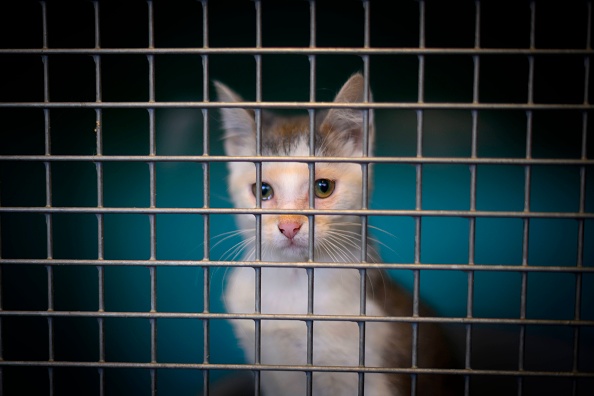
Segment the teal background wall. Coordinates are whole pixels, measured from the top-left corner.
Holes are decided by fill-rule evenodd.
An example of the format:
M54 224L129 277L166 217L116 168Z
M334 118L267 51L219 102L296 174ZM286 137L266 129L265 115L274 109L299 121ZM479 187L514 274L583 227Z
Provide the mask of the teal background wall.
M582 111L533 112L533 158L581 158ZM536 58L534 101L538 103L583 103L583 56L552 56ZM518 110L478 112L478 157L525 158L527 113ZM575 266L577 258L578 224L576 220L531 219L528 265ZM481 56L480 102L526 103L528 62L524 55ZM370 76L375 102L417 102L418 56L414 55L370 55ZM429 110L424 113L424 156L470 157L472 121L470 111ZM569 273L532 273L528 274L527 318L574 319L576 278ZM471 56L426 56L425 101L472 102L473 65ZM199 55L159 55L155 57L156 101L202 101L202 61ZM520 265L522 261L522 219L482 218L476 220L476 264ZM575 212L579 209L579 168L570 166L533 166L531 210ZM203 113L195 109L157 109L156 113L157 155L202 155ZM148 64L145 55L108 55L101 57L103 101L148 101ZM305 55L266 55L262 57L263 99L267 101L308 101L309 63ZM518 166L480 165L477 169L477 210L522 211L524 206L524 169ZM155 47L202 47L201 3L155 1ZM421 262L443 264L468 262L469 221L465 218L423 218ZM371 3L371 47L416 47L418 43L418 2ZM476 272L473 316L488 318L519 318L521 274L509 272ZM101 47L146 48L148 11L145 2L101 3ZM103 155L148 155L148 112L142 109L103 109ZM423 167L423 209L469 210L470 172L466 165L427 165ZM484 3L480 45L495 48L528 47L529 6L525 3ZM50 101L95 101L94 62L89 55L53 55L49 57ZM203 219L197 215L157 215L157 258L165 260L201 260L203 252ZM51 109L51 153L58 155L91 155L96 152L94 109ZM48 5L48 38L50 48L94 48L93 6L90 2ZM456 7L428 1L426 19L427 47L474 47L474 4ZM255 12L253 2L216 2L210 2L210 47L249 47L255 45ZM31 108L0 108L0 155L43 155L43 110ZM263 46L309 46L308 2L263 2ZM6 310L47 310L47 269L36 265L2 265L2 308ZM157 163L157 207L203 207L202 166L196 163ZM46 258L46 226L43 214L1 213L1 258ZM584 48L586 35L583 3L560 9L538 3L537 46L544 48ZM2 206L45 206L45 170L41 162L0 161L0 202ZM202 312L202 268L158 267L157 272L158 312ZM0 55L0 102L43 101L43 66L39 55L4 55ZM527 330L526 368L572 370L573 327L531 325ZM105 267L105 310L144 313L150 309L149 269L141 267ZM48 360L48 326L45 317L2 316L2 346L5 360ZM149 172L146 163L104 163L104 203L106 207L145 207L149 205ZM105 214L105 259L149 259L149 221L146 215ZM97 217L91 214L54 214L53 219L54 257L61 259L97 259ZM363 7L355 1L333 5L318 3L317 46L362 47ZM97 206L96 165L84 162L56 162L52 164L53 207ZM97 268L89 266L54 266L55 310L96 311L98 307ZM158 319L158 362L202 363L202 322L189 319ZM474 325L473 361L475 368L517 368L519 327L515 326ZM150 327L147 319L106 318L106 360L128 362L150 362ZM98 361L98 326L95 318L54 318L56 361ZM372 209L415 209L415 169L411 165L383 164L375 166ZM467 273L446 270L421 272L421 294L442 316L466 317ZM377 156L416 156L416 114L414 110L377 110ZM0 14L0 48L39 48L42 40L40 4L22 1ZM406 217L372 217L370 223L390 233L371 232L391 249L379 248L386 263L411 263L414 259L414 219ZM210 78L221 80L250 100L255 99L255 59L246 55L213 55L209 57ZM352 72L364 70L359 56L320 55L316 58L317 100L330 101ZM5 394L45 394L48 384L46 368L4 367ZM56 394L97 394L98 382L96 368L59 368L55 370ZM110 396L148 393L149 372L136 369L107 369L105 390ZM210 362L237 363L244 361L227 322L212 320ZM159 394L197 395L203 376L195 370L158 370ZM220 237L235 227L231 216L213 215L211 219L211 259L226 258L236 240ZM211 165L211 207L229 207L224 163ZM474 392L505 394L515 389L515 378L473 378ZM581 319L594 320L594 275L582 275ZM221 295L227 268L211 269L211 310L222 313ZM592 370L593 328L581 329L580 365ZM217 111L209 111L211 155L222 155L220 120ZM526 379L527 393L542 386L561 395L570 383L565 379L548 379L537 382ZM585 221L583 266L594 266L593 222ZM594 172L587 168L585 212L594 211ZM392 270L390 274L411 290L412 271ZM463 334L463 326L450 326L456 340ZM591 121L586 151L592 157ZM213 384L228 373L211 372ZM550 346L550 354L543 358L542 345Z

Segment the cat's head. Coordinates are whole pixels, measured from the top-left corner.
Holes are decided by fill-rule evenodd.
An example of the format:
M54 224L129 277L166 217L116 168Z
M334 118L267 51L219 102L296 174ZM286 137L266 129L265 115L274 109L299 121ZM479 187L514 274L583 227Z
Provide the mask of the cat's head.
M323 157L363 157L364 123L368 123L368 156L371 155L374 134L373 111L368 109L369 117L364 117L364 110L342 107L317 112L315 123L315 155L322 161L315 164L315 181L313 190L316 209L360 209L362 205L362 173L360 164L323 162ZM308 217L299 214L299 210L309 209L309 172L307 163L289 162L263 162L262 167L262 208L275 209L294 209L296 214L262 215L262 244L263 259L274 261L299 261L308 259ZM315 249L316 260L331 261L358 261L360 257L355 254L360 245L359 217L338 215L315 215ZM283 117L262 110L261 120L262 130L262 156L309 156L310 126L309 116ZM230 156L256 156L256 123L254 110L238 108L223 108L221 112L224 131L224 143L226 154ZM229 162L229 190L236 208L256 208L256 168L252 162ZM335 103L355 103L364 101L364 80L362 74L354 74L343 86L334 99ZM242 98L225 85L215 81L219 100L226 102L243 102ZM255 224L253 215L240 215L239 220L242 229L253 229Z

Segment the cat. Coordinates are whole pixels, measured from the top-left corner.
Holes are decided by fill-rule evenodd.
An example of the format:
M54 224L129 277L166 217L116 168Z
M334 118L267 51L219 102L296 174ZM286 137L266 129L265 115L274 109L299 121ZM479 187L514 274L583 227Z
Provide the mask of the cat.
M306 314L308 301L308 277L305 269L291 268L291 262L306 262L308 258L308 217L298 212L309 207L309 172L307 163L290 162L291 156L309 156L309 116L280 116L261 110L261 155L286 157L289 162L263 162L261 173L261 206L265 209L292 209L296 213L261 215L261 260L280 263L278 267L261 268L261 312L267 314ZM374 119L372 109L367 120L360 109L336 108L317 112L315 123L315 156L321 159L325 157L363 157L364 122L368 122L368 157L372 154L374 135ZM358 216L336 215L315 215L314 244L315 262L361 262L361 220ZM362 173L361 164L317 162L315 166L315 209L362 209ZM360 315L360 275L357 269L316 268L314 274L314 296L313 313L321 315ZM410 323L386 322L366 322L365 367L411 368L412 327ZM356 322L332 321L313 321L313 364L317 366L359 366L359 329ZM261 363L275 365L306 365L307 336L306 323L298 320L261 320ZM398 286L380 269L367 269L366 315L375 316L412 317L412 298ZM221 108L225 153L230 156L256 156L256 120L254 110L238 108ZM255 313L255 270L250 267L235 267L229 272L224 299L227 310L232 313ZM251 162L228 162L228 186L235 208L256 208L256 168ZM449 367L449 353L442 334L434 324L419 324L418 367L429 368ZM304 372L262 370L261 383L264 396L306 395L306 377ZM312 395L357 395L359 375L355 372L313 372L312 379ZM407 374L365 373L364 391L366 396L411 395L411 376ZM335 96L334 103L356 103L364 101L364 77L359 72L350 77ZM255 326L253 320L232 320L234 331L248 359L253 361L255 354ZM449 376L418 375L417 395L446 395ZM237 220L244 238L241 247L253 249L243 259L254 259L255 220L253 215L243 214ZM243 102L242 98L223 83L215 82L218 98L222 102ZM366 262L380 261L370 240ZM422 307L421 315L431 315Z

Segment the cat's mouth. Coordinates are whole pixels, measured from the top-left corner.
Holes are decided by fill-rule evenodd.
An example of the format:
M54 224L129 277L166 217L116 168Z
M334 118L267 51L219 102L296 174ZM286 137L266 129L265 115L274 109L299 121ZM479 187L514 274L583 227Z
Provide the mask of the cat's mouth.
M283 248L296 249L307 249L308 245L307 241L302 241L296 238L288 239L288 238L283 241L282 245Z
M299 238L295 238L289 239L287 238L281 242L279 247L288 258L295 260L302 258L307 255L308 247L308 243L307 239L303 240Z

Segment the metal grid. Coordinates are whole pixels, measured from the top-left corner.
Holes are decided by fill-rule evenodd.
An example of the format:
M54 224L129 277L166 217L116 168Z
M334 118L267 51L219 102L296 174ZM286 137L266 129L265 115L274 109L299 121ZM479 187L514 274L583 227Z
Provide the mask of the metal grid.
M536 1L530 2L530 48L494 49L481 47L481 1L475 1L475 25L474 48L427 48L425 41L425 1L419 1L419 44L417 48L373 48L370 44L370 1L362 1L364 20L364 44L362 48L322 48L316 46L316 1L310 0L310 46L302 48L263 48L262 42L262 1L256 0L256 45L252 48L209 48L209 1L202 0L203 47L199 48L156 48L154 44L154 21L153 2L148 0L148 48L101 48L100 2L94 1L95 48L50 48L48 44L46 1L40 1L43 29L43 48L0 49L0 55L39 56L43 63L43 102L1 102L0 108L42 109L44 116L45 155L1 155L1 163L43 163L45 168L45 206L1 206L0 213L34 213L46 216L46 259L0 258L0 285L4 265L43 266L47 269L47 310L5 310L0 304L0 320L9 317L47 317L49 357L47 361L7 360L2 358L2 343L0 337L0 387L5 366L46 367L49 378L49 393L54 395L54 368L82 367L98 369L100 395L105 394L105 369L132 368L149 370L151 394L157 394L157 372L161 369L191 369L203 375L202 392L209 394L210 371L226 369L255 372L255 392L259 392L259 373L263 370L297 370L307 373L308 391L311 395L312 373L318 371L359 372L359 394L363 394L363 375L374 372L411 374L414 386L416 375L434 373L463 376L465 380L465 394L471 394L470 380L474 376L507 376L517 378L517 394L523 394L523 379L530 377L564 377L573 380L573 394L578 394L578 380L594 378L594 372L581 370L579 365L580 333L583 328L594 326L594 321L581 319L583 275L594 273L593 267L584 262L587 221L594 219L594 213L587 211L587 172L594 163L587 155L588 117L593 108L589 101L592 6L587 2L587 46L583 49L542 49L535 46ZM409 164L416 168L415 208L411 210L369 209L368 190L363 188L362 210L316 210L310 193L310 209L300 212L310 219L319 214L357 215L362 219L362 241L366 240L369 216L413 217L415 225L414 263L369 264L364 262L319 264L314 261L295 263L293 267L308 269L308 315L262 314L260 304L260 269L279 265L260 260L261 216L267 214L291 214L291 210L243 209L210 207L210 168L212 164L233 161L252 162L256 167L258 184L262 181L261 168L262 162L282 162L285 158L261 156L261 110L266 109L308 109L310 116L310 143L313 139L315 111L330 108L356 108L364 111L366 123L364 147L368 146L368 109L408 109L416 111L416 157L324 158L324 162L348 162L362 164L363 186L367 186L368 168L371 164ZM388 102L356 104L316 102L316 55L354 55L362 57L366 91L370 84L370 56L404 54L418 56L418 102ZM365 316L365 281L361 282L361 314L357 316L313 315L314 268L358 268L364 281L367 268L411 270L413 274L414 315L410 318ZM580 110L582 117L581 158L575 159L532 158L533 116L536 111ZM534 103L535 57L548 55L584 56L584 84L583 103ZM528 59L528 99L526 103L480 103L479 98L479 79L481 55L522 55ZM521 110L526 112L526 151L524 158L479 158L477 151L479 113L484 110ZM255 157L210 156L209 113L223 106L255 109L257 130L257 153ZM530 228L532 219L572 219L578 223L577 262L572 266L528 266ZM309 57L309 102L290 103L262 101L262 56L268 54L295 54ZM155 98L155 56L164 54L201 55L203 68L203 101L158 102ZM237 103L211 102L209 96L209 55L242 54L254 56L256 65L256 101ZM425 59L434 55L472 56L474 66L472 103L425 101ZM530 319L526 316L528 274L538 272L575 274L575 316L570 320ZM203 114L203 156L157 155L155 111L162 108L199 108ZM472 116L471 157L424 157L424 130L425 110L467 110ZM412 323L413 328L413 368L365 368L365 323L379 321ZM421 270L465 271L468 279L466 317L419 317L420 275ZM102 97L102 58L112 54L146 55L149 68L149 102L103 102ZM476 220L481 218L515 218L523 221L522 265L475 265ZM464 367L453 370L416 368L417 324L425 322L463 325L465 329ZM463 218L469 220L468 262L456 264L428 264L421 261L421 227L425 217ZM530 209L533 166L579 167L579 210L575 212L537 212ZM470 210L428 210L423 208L423 169L426 164L449 164L468 165L470 170ZM307 366L275 366L260 364L261 320L296 319L307 323ZM497 211L477 210L477 165L516 165L524 169L524 208L520 211ZM255 269L257 290L255 314L211 313L210 290L211 267L249 266ZM563 371L524 370L526 327L538 325L573 328L574 350L572 370ZM95 63L95 102L55 102L50 99L48 66L53 55L91 55ZM508 272L521 274L521 304L519 317L500 319L473 317L475 273ZM149 110L149 155L103 155L103 110L115 108ZM203 260L157 260L157 236L156 217L162 214L202 215L204 231ZM211 260L210 243L211 215L255 214L256 222L256 252L254 261L235 262ZM313 365L312 337L314 321L351 321L359 324L359 367L326 367ZM518 370L474 369L471 360L473 326L481 324L517 325L520 329ZM157 267L202 267L203 281L203 313L171 313L157 311ZM203 208L157 207L156 164L166 162L201 163L203 171ZM104 257L105 214L134 214L147 216L150 224L150 258L146 260L109 260ZM71 109L92 108L96 115L96 147L94 155L53 155L50 113L55 109ZM210 362L210 322L216 319L252 319L256 330L256 358L253 364L216 364ZM105 268L112 266L148 267L150 276L150 310L146 312L112 312L105 309ZM157 321L163 318L185 318L201 320L203 327L203 363L160 363L157 353ZM149 205L145 207L104 207L104 165L111 162L145 162L149 170ZM61 213L97 215L97 259L56 259L53 252L54 216ZM150 322L150 362L113 362L106 359L105 322L106 318L144 318ZM96 164L97 207L57 207L52 202L52 168L59 162ZM97 268L98 309L94 311L55 311L55 291L54 270L56 266L89 266ZM55 318L97 318L99 331L99 359L93 362L55 360L54 349ZM290 159L308 164L313 186L315 157L311 148L309 156ZM309 240L313 241L313 221L309 221ZM362 257L366 257L367 245L362 243ZM310 258L315 250L310 242Z

